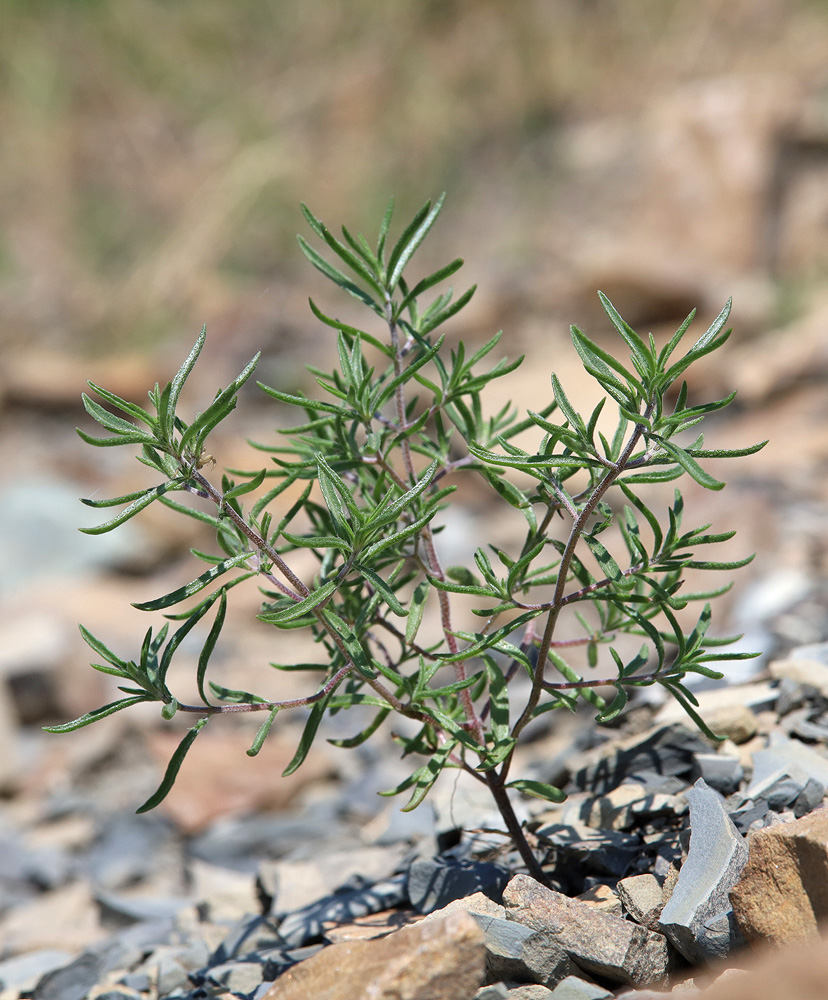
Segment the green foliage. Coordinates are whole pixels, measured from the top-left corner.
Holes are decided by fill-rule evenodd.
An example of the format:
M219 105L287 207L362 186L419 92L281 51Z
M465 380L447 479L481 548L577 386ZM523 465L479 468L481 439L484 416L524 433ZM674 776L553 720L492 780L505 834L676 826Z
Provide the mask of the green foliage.
M640 488L689 476L707 490L725 486L702 467L704 459L750 455L763 446L713 451L684 434L734 398L688 406L687 367L725 343L730 304L683 355L679 351L693 314L663 347L633 331L603 294L602 304L622 344L614 355L573 326L572 343L603 396L589 416L579 414L554 373L547 405L522 415L510 405L488 416L481 399L489 383L510 373L522 361L487 363L500 334L469 355L463 342L450 349L438 330L471 299L473 288L455 298L452 288L431 292L460 269L460 259L409 285L406 272L442 208L442 199L420 211L393 244L389 240L393 203L389 205L375 245L343 228L340 240L303 205L304 216L323 251L299 237L300 249L325 277L364 305L386 336L344 324L311 302L312 313L336 334L338 366L331 372L311 368L322 395L313 399L261 385L263 391L300 416L275 442L254 446L270 458L266 468L213 482L205 474L209 433L232 412L258 356L188 424L178 410L179 399L206 340L203 330L179 372L164 388L154 386L147 410L89 383L111 410L84 396L85 409L110 435L82 438L95 446L138 445L140 461L161 475L161 482L126 496L86 504L124 509L89 533L110 531L155 501L212 526L219 552L193 554L210 566L187 585L135 607L185 622L171 637L149 631L136 661L123 661L83 628L83 638L105 662L94 666L123 680L122 698L52 731L76 729L141 701L160 701L165 719L180 711L202 715L185 736L147 810L162 800L200 729L212 716L229 711L267 712L248 754L257 754L279 710L305 706L311 710L288 775L302 765L325 714L361 707L373 711L370 722L339 746L357 746L396 712L420 723L414 736L398 737L404 753L426 758L392 794L409 791L408 810L420 803L445 767L459 767L488 784L530 868L531 851L516 831L506 788L559 802L561 790L538 782L508 777L517 740L534 717L587 700L606 723L622 712L633 689L659 683L710 737L686 678L692 672L720 678L713 664L751 654L719 652L729 640L709 638L709 599L728 588L688 594L683 587L688 570L731 570L749 562L701 559L696 551L733 536L685 526L681 491L663 515L651 509ZM223 626L229 590L255 577L265 597L259 618L277 629L309 629L320 648L319 663L281 665L317 674L314 692L290 702L232 690L204 681L209 660ZM462 475L525 521L523 541L511 551L481 545L470 566L443 566L435 523ZM198 664L199 706L179 704L165 684L169 665L183 637L216 607ZM318 564L314 579L300 579L291 568L291 555L310 548ZM521 670L531 679L530 693L519 706L511 703L510 683ZM212 500L214 516L172 499L173 491ZM688 633L678 615L693 601L706 602ZM473 619L460 623L454 595L474 598ZM616 406L615 429L604 433L603 408L609 400ZM287 506L285 490L306 483L298 500ZM205 591L209 594L184 611L168 610ZM597 689L615 690L609 704Z

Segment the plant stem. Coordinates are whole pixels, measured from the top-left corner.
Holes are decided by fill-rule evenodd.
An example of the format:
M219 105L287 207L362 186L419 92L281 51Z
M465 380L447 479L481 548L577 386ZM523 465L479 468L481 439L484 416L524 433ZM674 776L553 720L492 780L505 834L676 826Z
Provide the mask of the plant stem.
M491 769L485 773L487 783L512 840L525 864L530 875L542 884L548 886L548 881L538 860L527 841L522 827L514 811L507 791L503 783L503 778Z

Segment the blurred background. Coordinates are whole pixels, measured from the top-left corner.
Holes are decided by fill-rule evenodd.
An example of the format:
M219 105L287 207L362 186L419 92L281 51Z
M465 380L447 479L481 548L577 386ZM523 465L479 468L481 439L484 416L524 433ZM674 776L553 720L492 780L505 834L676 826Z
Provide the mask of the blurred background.
M325 364L335 345L309 313L308 294L343 318L365 322L307 263L296 246L301 200L334 229L341 223L373 240L389 196L396 196L398 223L445 190L448 199L419 266L466 258L456 284L480 284L473 302L448 331L451 338L482 341L502 327L504 352L531 358L496 391L537 408L548 399L553 368L577 403L596 399L567 337L571 321L599 340L610 335L595 293L600 287L639 332L669 333L697 306L699 333L732 294L734 334L726 350L693 373L691 390L700 401L740 390L736 404L712 426L709 442L727 448L771 437L765 452L720 469L732 486L721 495L691 490L696 519L741 531L733 554L759 551L726 609L725 621L765 652L828 638L825 592L828 416L828 6L823 0L522 0L417 0L290 3L285 0L5 0L0 7L0 622L0 782L10 796L73 787L103 761L124 753L115 719L104 737L41 737L38 725L90 710L107 694L75 629L79 620L125 655L133 655L147 622L128 602L153 597L192 576L190 527L155 507L116 534L89 539L76 530L99 519L77 497L118 495L148 484L142 468L121 451L89 449L73 432L89 423L79 400L87 378L139 401L154 382L169 380L206 322L208 346L188 392L193 411L260 349L262 380L289 390L306 385L304 363ZM221 466L251 462L244 436L263 438L284 418L251 387L217 458ZM274 656L255 626L246 626L225 661L250 669ZM133 808L140 792L115 781L107 794ZM232 752L233 789L255 765ZM262 797L260 771L237 808L252 808ZM218 811L229 808L227 788L208 797ZM159 763L149 754L147 783L157 782ZM226 753L202 766L213 777ZM239 617L255 612L255 590ZM193 821L194 795L181 814Z

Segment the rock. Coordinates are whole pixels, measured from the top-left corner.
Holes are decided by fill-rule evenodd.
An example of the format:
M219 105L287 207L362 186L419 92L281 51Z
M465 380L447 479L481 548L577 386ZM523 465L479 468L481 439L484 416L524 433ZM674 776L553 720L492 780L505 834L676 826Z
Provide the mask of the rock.
M422 922L377 940L348 942L331 946L282 975L264 995L264 1000L307 1000L314 997L330 1000L352 1000L359 996L393 997L397 1000L457 1000L461 997L470 997L483 983L485 972L484 934L470 914L459 912L431 922Z
M673 891L661 914L658 926L683 956L693 964L727 955L737 940L728 893L737 881L748 856L747 846L725 810L720 797L699 779L688 794L690 805L690 843L687 859L681 869Z
M198 859L192 859L189 868L192 898L193 902L198 906L204 920L214 923L230 923L257 909L260 897L253 879L249 873L241 872L221 866L212 865Z
M656 877L648 872L643 874L621 879L616 886L616 890L625 909L635 922L645 927L652 929L656 926L661 910L664 899L664 895L662 885Z
M286 734L268 739L255 759L245 758L251 736L244 730L224 726L214 730L209 728L202 734L187 758L187 780L179 780L164 801L163 811L172 817L179 829L191 834L201 832L218 817L255 811L282 811L297 794L335 771L329 748L314 744L300 771L289 777L272 780L272 774L281 774L296 752L295 740ZM161 768L165 769L181 738L181 733L169 727L148 733L149 745Z
M38 983L33 994L34 1000L83 1000L99 981L104 969L104 964L100 956L90 952L86 952L70 963L57 970L46 974Z
M662 935L639 927L626 920L603 913L588 905L546 888L528 876L516 875L505 888L503 897L508 917L537 930L550 930L556 941L582 969L591 974L603 977L613 982L645 985L663 981L669 970L670 961L667 941Z
M39 980L46 975L69 964L73 959L73 955L69 952L50 949L42 949L0 962L0 991L11 991L28 992L33 990Z
M565 866L575 865L582 866L584 870L617 877L622 877L640 853L639 837L610 830L597 830L580 823L570 824L552 824L536 830L536 837L555 847L557 860Z
M744 769L738 757L717 753L696 753L694 757L694 763L693 774L696 779L701 777L708 786L726 797L737 790L744 776Z
M786 679L802 685L806 685L816 688L824 697L828 697L828 663L823 659L809 658L802 655L791 655L788 659L772 661L768 666L769 672L774 679L779 680ZM810 647L801 647L802 650Z
M828 939L823 937L815 940L770 951L744 969L730 969L699 994L699 1000L776 1000L783 997L790 997L799 1000L822 1000L825 996L825 985L828 980Z
M350 923L357 917L379 912L407 902L408 898L406 889L407 875L399 875L390 879L353 889L345 888L299 910L294 911L284 917L279 925L279 935L285 947L299 947L320 936L326 924Z
M624 778L635 774L641 770L656 770L659 775L674 776L689 774L695 752L707 752L709 745L701 736L693 732L684 725L676 723L672 725L659 726L643 734L611 742L579 756L578 763L587 757L587 763L579 767L573 766L572 786L576 789L593 791L604 794L619 786Z
M756 734L758 726L756 712L774 706L778 693L774 686L767 680L743 685L733 685L694 692L699 704L699 712L713 731L732 740L736 744L745 743ZM681 722L685 717L684 709L672 698L660 710L656 718L660 724L673 724Z
M828 757L812 747L803 744L799 741L778 737L772 739L767 748L755 752L753 756L753 774L750 784L744 793L746 797L755 798L760 796L766 797L765 790L773 785L780 777L785 776L795 779L803 789L811 777L828 787Z
M332 944L344 941L370 939L384 936L405 926L422 921L428 918L408 910L392 909L356 918L352 923L323 925L323 933L326 941ZM429 918L443 916L449 907L430 915Z
M791 823L776 825L750 835L748 863L730 893L734 914L744 936L751 942L768 941L774 944L782 944L805 939L817 935L817 923L828 918L828 809L822 808Z
M550 995L553 1000L611 1000L613 994L602 987L571 975L565 979L554 988Z
M425 914L442 908L451 902L476 892L481 892L498 900L509 877L507 870L495 864L483 862L459 861L453 858L439 856L431 859L414 861L408 871L406 889L410 902L417 912Z
M100 835L100 839L89 855L88 874L94 886L101 889L113 891L125 888L147 879L158 867L161 854L177 850L173 829L169 821L156 814L141 817L128 813L118 813L108 818ZM176 867L180 866L180 859L176 859Z
M506 919L506 911L503 905L494 901L482 892L478 892L469 896L453 901L439 911L435 911L425 916L424 920L431 921L462 909L476 917L486 918ZM484 921L479 921L483 927Z
M618 916L622 916L622 907L620 899L610 885L600 883L577 895L579 900L603 912Z
M486 917L477 915L476 919L485 936L487 978L492 981L500 980L538 983L550 988L572 973L573 967L568 955L556 942L552 931L540 931L511 920Z
M4 915L0 921L0 951L9 956L41 949L65 950L76 953L106 935L100 924L98 907L93 899L88 886L82 883L72 883L55 890L41 894Z

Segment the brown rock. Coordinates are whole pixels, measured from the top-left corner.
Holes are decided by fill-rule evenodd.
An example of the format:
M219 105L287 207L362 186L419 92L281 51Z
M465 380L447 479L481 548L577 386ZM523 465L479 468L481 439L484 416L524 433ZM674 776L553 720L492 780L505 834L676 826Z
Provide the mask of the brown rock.
M259 810L279 810L285 808L294 796L333 772L333 762L328 752L322 746L312 748L301 769L287 778L282 778L281 773L293 757L296 747L294 738L272 737L254 759L246 758L245 752L252 739L249 729L211 727L200 735L189 754L177 782L163 804L164 811L170 814L180 829L192 833L203 829L218 817ZM181 739L180 729L168 728L147 734L149 745L160 766L165 767Z
M735 917L745 937L751 942L767 941L777 945L806 939L816 935L818 922L828 918L828 808L821 808L790 823L775 825L750 834L748 861L739 880L730 893Z
M557 942L582 969L615 982L637 985L648 985L663 981L669 972L670 959L667 941L663 935L649 931L626 920L600 911L593 906L549 889L528 876L516 874L502 894L508 917L535 929L552 931Z
M424 921L377 940L348 941L330 946L281 976L265 995L264 1000L308 1000L313 997L328 1000L353 1000L357 997L370 997L374 1000L468 1000L483 983L485 972L484 936L474 918L467 913L457 912L436 921Z
M699 1000L784 1000L825 1000L828 980L828 938L822 937L815 940L764 955L747 969L730 969L699 995Z

